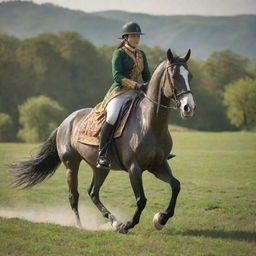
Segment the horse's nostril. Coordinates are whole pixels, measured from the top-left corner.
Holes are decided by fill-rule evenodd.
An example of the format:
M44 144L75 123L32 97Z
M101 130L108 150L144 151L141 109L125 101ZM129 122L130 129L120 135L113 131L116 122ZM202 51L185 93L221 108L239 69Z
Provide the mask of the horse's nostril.
M190 108L188 104L187 103L184 107L184 111L187 112L189 112Z

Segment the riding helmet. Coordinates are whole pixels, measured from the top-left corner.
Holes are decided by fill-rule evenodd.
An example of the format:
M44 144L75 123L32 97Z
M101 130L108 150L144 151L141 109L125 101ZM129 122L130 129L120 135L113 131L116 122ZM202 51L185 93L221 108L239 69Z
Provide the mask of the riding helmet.
M122 38L125 36L123 35L134 34L144 35L144 34L141 30L140 26L137 23L133 22L129 22L125 24L122 29Z

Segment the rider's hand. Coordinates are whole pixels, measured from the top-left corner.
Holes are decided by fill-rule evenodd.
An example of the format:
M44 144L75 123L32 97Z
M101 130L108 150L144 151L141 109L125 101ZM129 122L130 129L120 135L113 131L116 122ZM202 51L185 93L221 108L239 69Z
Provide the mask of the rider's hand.
M133 89L137 90L141 90L145 91L147 88L148 83L136 83L135 88Z

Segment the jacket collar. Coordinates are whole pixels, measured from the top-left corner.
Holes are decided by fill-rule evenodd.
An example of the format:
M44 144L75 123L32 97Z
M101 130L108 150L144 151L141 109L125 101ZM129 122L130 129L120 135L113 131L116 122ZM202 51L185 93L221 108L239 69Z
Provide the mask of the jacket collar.
M131 47L128 43L125 43L124 47L127 48L130 52L135 53L136 52L136 48Z

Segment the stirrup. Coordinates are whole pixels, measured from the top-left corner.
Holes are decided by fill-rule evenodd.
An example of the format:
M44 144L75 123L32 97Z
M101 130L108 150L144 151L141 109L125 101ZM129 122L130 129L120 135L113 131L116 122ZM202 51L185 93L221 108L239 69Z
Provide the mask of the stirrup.
M110 169L111 167L111 163L109 159L105 156L99 156L98 158L96 167L99 168L106 169Z
M175 154L171 154L171 153L167 156L167 160L171 159L177 156Z

